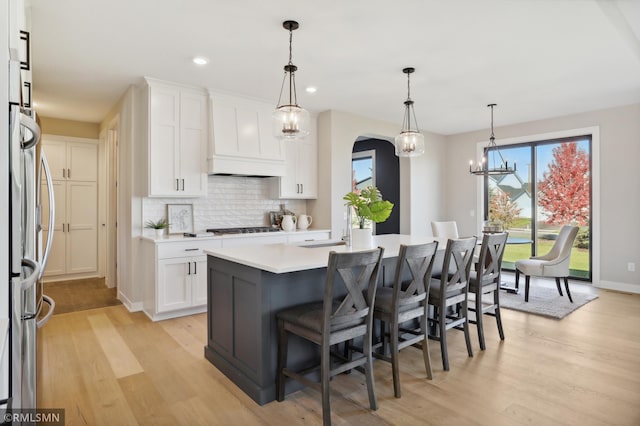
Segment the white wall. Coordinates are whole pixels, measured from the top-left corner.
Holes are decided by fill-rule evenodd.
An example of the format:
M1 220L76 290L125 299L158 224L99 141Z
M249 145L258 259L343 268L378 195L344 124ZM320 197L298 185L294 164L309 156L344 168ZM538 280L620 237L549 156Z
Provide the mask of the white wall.
M340 238L345 232L346 221L344 216L346 211L342 197L351 189L351 155L354 142L361 136L392 140L400 130L400 124L382 122L339 111L332 110L321 113L318 118L319 172L319 200L309 202L309 209L319 227L332 229L332 238ZM443 159L445 151L444 137L425 131L426 155L410 159L400 158L400 228L402 233L431 235L430 222L442 216L444 205L441 191L444 168Z
M638 213L640 209L640 175L637 171L640 158L640 104L627 106L495 128L497 142L509 138L536 140L537 135L566 132L574 129L597 128L599 132L599 176L594 176L594 183L598 178L600 185L599 194L594 194L594 202L599 198L599 205L593 205L594 216L599 215L599 238L594 243L600 253L599 259L594 257L594 272L599 269L599 277L594 276L594 284L602 287L640 293L640 222ZM448 167L445 175L446 207L447 216L457 221L461 234L477 234L477 208L481 185L478 178L468 173L469 160L477 158L477 142L488 140L489 130L447 136L446 163ZM636 272L627 271L627 262L636 263ZM476 213L476 217L469 216L472 210Z

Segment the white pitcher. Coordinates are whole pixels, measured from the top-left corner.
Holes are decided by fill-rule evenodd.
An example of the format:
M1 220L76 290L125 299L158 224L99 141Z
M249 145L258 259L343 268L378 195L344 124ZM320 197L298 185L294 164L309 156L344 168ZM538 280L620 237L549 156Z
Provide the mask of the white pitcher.
M296 217L292 215L283 215L282 219L281 224L282 229L287 232L294 231L296 228Z
M312 217L305 214L301 214L298 218L297 223L297 228L301 230L305 230L311 225L312 221Z

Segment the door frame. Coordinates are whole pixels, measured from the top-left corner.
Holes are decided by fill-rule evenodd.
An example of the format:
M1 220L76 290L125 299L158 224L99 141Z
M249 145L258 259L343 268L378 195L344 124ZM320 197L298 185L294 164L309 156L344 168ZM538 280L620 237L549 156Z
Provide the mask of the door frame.
M599 288L601 279L600 274L601 251L600 236L600 208L601 204L600 195L600 131L599 126L593 126L584 128L570 129L561 131L529 135L511 138L499 139L495 139L496 145L515 145L521 143L527 143L544 140L559 139L575 137L587 135L591 135L591 164L592 180L591 184L592 198L591 213L592 275L592 284ZM484 186L484 179L477 179L476 183L477 187L476 211L483 212L485 195ZM486 140L476 142L476 158L481 158L486 146ZM476 228L481 234L482 228L483 215L479 213L476 217Z

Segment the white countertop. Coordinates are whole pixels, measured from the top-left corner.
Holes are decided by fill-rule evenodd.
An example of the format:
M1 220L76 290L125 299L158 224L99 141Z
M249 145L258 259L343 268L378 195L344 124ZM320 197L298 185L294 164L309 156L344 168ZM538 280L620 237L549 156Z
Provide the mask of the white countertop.
M305 230L297 230L288 232L284 231L236 234L213 235L212 232L210 236L198 237L186 237L181 234L167 235L160 237L150 234L141 236L142 239L159 243L167 243L181 241L206 240L232 239L241 238L247 238L260 237L284 235L303 234L307 234L321 232L331 232L331 229L312 229L310 228Z
M328 262L329 251L343 252L350 251L359 251L363 249L353 249L343 245L337 245L317 247L304 247L311 245L324 244L332 242L339 243L336 239L311 243L290 243L210 249L204 251L206 254L259 269L274 273L284 273L326 267ZM384 258L398 256L400 244L423 244L438 240L443 249L446 244L446 239L439 239L429 236L416 237L408 235L392 234L388 235L373 236L374 246L385 247Z

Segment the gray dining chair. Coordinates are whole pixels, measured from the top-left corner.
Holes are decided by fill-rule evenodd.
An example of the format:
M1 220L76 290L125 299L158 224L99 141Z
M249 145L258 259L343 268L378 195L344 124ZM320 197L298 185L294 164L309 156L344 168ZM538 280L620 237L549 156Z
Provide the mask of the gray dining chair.
M551 249L547 254L540 256L535 256L528 259L515 261L515 276L516 288L519 288L519 277L520 273L525 274L525 302L528 302L529 295L530 279L531 276L544 277L551 277L555 278L557 288L560 296L563 296L561 287L560 278L563 278L567 295L571 303L573 303L569 288L568 280L570 259L573 245L579 229L578 226L564 225L561 229Z
M374 352L374 357L391 363L395 397L400 399L401 395L399 368L399 351L411 345L420 344L422 350L427 378L432 379L432 373L428 341L428 298L431 273L438 243L433 242L428 244L410 245L401 245L395 271L395 278L392 286L379 288L375 298L374 320L379 320L382 325L382 353ZM390 355L387 354L385 341L388 337ZM419 328L412 327L414 320L419 322ZM388 325L388 333L385 326Z
M471 322L476 324L480 348L482 350L486 349L484 333L484 315L495 316L499 334L501 340L505 340L501 318L500 302L501 268L502 260L508 236L508 233L504 233L484 234L483 239L475 269L470 272L469 286L469 293L474 295L475 299L473 307L468 309L475 312L475 319Z
M329 386L331 377L358 367L363 367L371 410L377 410L372 365L372 340L373 306L384 248L377 248L372 250L353 252L330 252L324 286L323 301L300 305L277 313L278 347L276 389L276 397L278 401L284 401L285 378L288 377L321 391L322 401L323 425L331 425ZM288 334L294 334L320 346L320 365L298 371L287 368ZM362 354L354 359L350 347L349 358L340 353L335 346L341 343L346 344L356 338L362 338ZM308 373L320 370L320 381L314 381L307 377Z
M468 308L468 293L469 275L476 243L476 236L462 239L448 239L442 269L441 278L431 278L428 303L434 306L434 313L431 321L437 325L437 335L431 337L440 342L443 367L445 371L449 371L449 367L446 338L448 330L452 328L460 329L461 325L465 336L465 340L469 357L473 356L469 333ZM450 311L449 307L456 307Z

